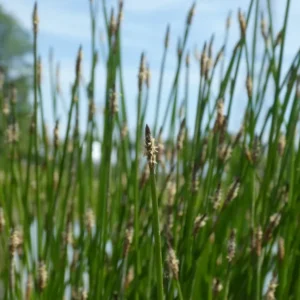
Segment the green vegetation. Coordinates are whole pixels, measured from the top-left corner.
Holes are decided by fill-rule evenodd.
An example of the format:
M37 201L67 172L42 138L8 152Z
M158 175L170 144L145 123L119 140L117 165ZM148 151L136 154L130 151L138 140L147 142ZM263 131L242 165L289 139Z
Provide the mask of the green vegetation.
M178 46L177 63L162 124L158 124L158 119L145 121L150 85L150 72L145 54L141 55L137 84L137 109L135 135L127 130L127 104L124 90L121 49L123 2L119 1L116 15L113 9L109 18L105 0L102 4L107 37L105 108L102 116L103 127L99 128L95 108L95 73L100 55L96 41L97 24L95 2L90 0L92 64L87 91L88 120L86 132L82 133L79 102L85 101L79 91L84 84L81 79L82 51L80 46L74 68L74 78L65 131L60 140L58 120L51 136L47 131L44 117L40 62L38 58L39 22L37 5L33 13L33 115L26 134L26 159L21 159L20 147L25 148L17 129L19 118L15 112L17 105L12 93L7 94L8 85L0 85L1 121L6 137L1 159L0 198L0 254L1 258L0 289L4 299L63 299L64 295L74 299L300 299L300 239L299 228L300 190L300 141L298 132L300 105L300 50L287 68L284 56L285 41L291 0L287 0L284 21L279 33L274 32L271 10L271 0L267 0L267 12L265 17L259 14L260 0L250 0L247 13L238 12L240 37L231 53L227 47L230 19L226 24L224 45L214 53L214 38L203 45L203 51L193 59L189 57L188 40L196 7L192 6L187 13L184 34ZM242 65L246 66L244 94L248 101L244 112L233 110L233 101L241 74ZM157 116L161 111L162 90L166 56L168 52L170 32L168 27L165 37L160 78L152 78L159 82L156 107ZM191 99L189 88L190 76L199 76L199 90L197 99ZM187 127L189 101L197 103L194 128ZM228 121L243 113L243 123L237 125L240 129L233 133L228 132ZM95 141L101 142L101 156L99 164L93 162L92 151ZM185 97L182 106L178 102L179 87L185 90ZM199 74L190 74L191 63L199 64ZM259 44L264 47L262 60L256 60ZM57 88L52 85L53 101L57 99ZM5 95L9 95L9 110L5 109ZM221 60L224 51L229 55L229 61ZM182 88L180 75L186 77ZM56 117L56 101L52 106ZM57 82L52 73L51 83Z

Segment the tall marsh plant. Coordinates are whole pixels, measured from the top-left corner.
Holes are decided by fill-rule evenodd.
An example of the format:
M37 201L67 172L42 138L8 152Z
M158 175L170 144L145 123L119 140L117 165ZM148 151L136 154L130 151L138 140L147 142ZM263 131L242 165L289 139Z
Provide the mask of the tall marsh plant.
M274 31L271 0L267 0L267 10L260 14L260 0L250 0L247 12L237 11L240 36L231 52L227 40L231 29L231 14L226 22L224 45L215 51L214 38L209 38L199 53L192 57L188 48L189 33L195 17L196 3L189 9L177 50L177 64L165 108L162 112L164 76L170 39L174 38L168 25L164 41L160 77L151 79L158 82L154 121L147 117L150 83L150 69L147 57L142 53L137 78L136 124L134 132L128 132L127 126L129 115L123 77L122 58L122 17L125 3L121 0L110 12L105 1L90 1L86 4L90 7L92 64L88 81L84 84L82 77L83 50L80 46L74 66L74 78L66 120L66 130L60 134L60 120L56 120L55 126L50 132L45 123L44 98L41 80L42 62L39 56L39 18L37 4L33 13L33 106L26 157L22 160L14 88L8 91L3 88L3 73L0 77L1 122L5 128L5 146L1 154L0 201L0 253L2 262L0 266L1 296L5 299L61 299L65 296L74 299L300 299L300 254L299 214L300 204L300 142L299 135L300 89L300 50L289 64L284 57L291 0L286 0L284 18L278 33ZM95 103L96 71L99 59L105 59L106 70L103 114L97 116ZM51 71L51 98L53 102L53 116L57 119L57 101L61 98L58 77ZM243 97L248 100L244 111L233 110L240 79L244 82ZM97 40L99 8L105 23L106 43L99 47ZM199 77L197 96L190 94L190 79L193 75ZM101 155L99 163L93 161L92 151L94 143L101 143ZM235 126L236 132L229 132L228 125L238 114L243 116L242 123ZM87 124L82 124L79 102L86 104L88 113ZM191 114L189 102L194 104L195 123L188 127ZM199 66L199 74L192 74L190 67L193 63ZM184 91L183 105L178 103L179 89ZM262 59L257 60L258 46L263 47ZM86 90L86 97L82 97L81 88Z

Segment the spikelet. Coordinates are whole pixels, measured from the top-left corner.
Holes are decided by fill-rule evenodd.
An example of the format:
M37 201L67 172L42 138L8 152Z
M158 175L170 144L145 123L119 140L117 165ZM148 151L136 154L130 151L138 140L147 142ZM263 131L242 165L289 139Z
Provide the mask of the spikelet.
M109 35L111 39L116 34L117 30L117 23L115 19L114 13L114 9L112 7L111 12L110 18L109 29Z
M118 111L118 96L116 92L115 87L113 87L112 91L110 93L110 111L112 116L114 116Z
M239 9L238 13L238 17L240 28L241 37L244 38L246 34L246 22L244 14L242 13L240 9Z
M134 273L134 268L132 267L130 267L127 274L126 274L124 286L126 290L134 279L135 274Z
M236 250L236 230L234 229L232 229L230 235L228 243L227 252L227 258L229 262L230 263L231 263L235 256Z
M23 241L22 235L20 231L16 229L14 229L11 234L10 237L9 248L11 256L13 256L18 248L22 245Z
M200 228L203 228L206 224L208 220L208 216L205 214L201 215L199 215L195 218L193 232L194 237L199 232Z
M286 144L286 139L284 134L281 134L278 142L278 152L280 156L283 156Z
M182 150L183 146L183 144L185 136L185 119L183 119L180 125L180 129L177 137L177 149L178 151Z
M182 46L183 48L181 41L181 40L182 39L178 38L177 49L177 54L178 60L180 60L182 55L183 50Z
M84 289L82 289L80 293L80 300L87 300L88 298L88 292Z
M146 68L145 57L144 53L141 54L140 63L138 77L138 86L139 92L141 92L143 85L144 81L145 83Z
M271 280L268 286L268 287L265 299L268 300L276 300L275 295L276 289L278 285L277 283L277 279L275 274L273 273L272 279Z
M255 242L256 249L256 253L258 257L261 256L262 244L263 232L261 226L258 226L257 230L256 231L256 244Z
M261 143L258 136L255 136L254 143L253 141L252 154L251 152L253 163L255 164L257 163L261 154Z
M207 49L207 45L205 41L202 51L200 61L200 68L201 66L200 73L201 77L204 77L206 73L206 72L208 57L206 53Z
M59 121L57 120L55 124L54 133L54 145L56 149L59 145Z
M124 18L124 12L123 14L124 6L123 0L119 0L118 10L117 23L117 33L118 33L122 22Z
M5 116L8 116L10 112L9 102L5 99L3 105L2 111Z
M246 81L246 86L248 97L248 98L252 98L252 96L253 84L251 76L248 73Z
M154 169L154 167L156 163L156 158L157 148L155 145L155 140L156 139L152 138L150 129L148 125L146 125L145 130L145 155L147 156L148 162L150 169Z
M76 62L75 71L76 77L76 79L78 82L81 76L81 71L82 65L83 53L82 48L80 45L78 52Z
M222 200L222 195L221 184L219 183L217 187L213 196L211 197L213 205L213 209L215 210L219 210L221 208Z
M188 14L187 20L187 24L188 26L191 25L193 17L195 14L195 10L196 4L195 1L192 5Z
M32 15L33 31L35 36L37 35L38 31L39 18L38 14L37 1L34 6L33 15Z
M19 131L19 127L17 123L13 123L9 125L8 126L6 130L6 140L8 144L10 144L17 143L19 140L19 135L20 137Z
M125 257L127 256L130 249L131 243L132 245L133 235L133 227L130 225L126 230L125 234L125 238L123 250L123 256Z
M272 235L273 232L275 228L279 225L281 219L281 215L280 213L276 213L272 215L271 215L269 219L269 223L264 234L264 240L265 242L271 239Z
M261 33L263 38L266 43L268 39L267 27L266 22L266 21L262 12L261 17L261 25L260 23Z
M171 273L176 280L178 280L179 266L179 261L176 256L175 252L173 248L169 247L168 251L167 260L169 269L171 272Z
M214 128L214 132L218 132L217 131L222 129L225 121L224 110L224 101L222 98L218 100L217 105L217 115Z
M229 188L227 195L225 199L224 206L225 207L230 203L238 196L240 185L240 179L238 178L236 178Z
M126 123L124 124L123 125L121 131L121 137L123 141L127 136L128 134L128 127Z
M218 278L214 278L213 281L213 292L215 296L219 294L223 289L223 286L221 282Z
M229 145L222 144L218 146L218 156L220 160L224 163L230 158L232 153L232 149L230 145Z
M47 285L48 275L45 263L43 262L45 261L41 261L39 262L38 273L38 287L40 291L43 291L46 287Z
M86 213L86 227L89 234L91 234L93 229L95 225L95 216L93 210L90 208L89 208Z
M145 76L145 81L146 87L149 89L150 88L151 74L150 68L149 64L147 64Z

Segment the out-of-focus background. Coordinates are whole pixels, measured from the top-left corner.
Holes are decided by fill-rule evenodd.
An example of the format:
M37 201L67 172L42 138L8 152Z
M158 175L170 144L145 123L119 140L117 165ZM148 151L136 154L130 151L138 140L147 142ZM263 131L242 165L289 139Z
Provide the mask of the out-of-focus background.
M149 106L146 118L150 124L154 116L154 109L165 31L167 24L171 26L170 50L167 60L164 85L162 109L165 106L176 65L176 51L178 39L181 35L187 12L193 1L188 0L154 0L150 1L128 0L124 2L124 13L122 38L123 46L123 60L126 96L130 115L136 116L137 72L141 52L145 51L151 70L151 86ZM43 65L43 89L45 101L46 120L52 128L54 122L51 112L49 69L49 51L53 50L53 62L60 65L60 84L63 97L68 108L70 93L70 87L74 77L74 63L78 46L82 43L84 54L84 60L83 77L88 80L91 61L89 5L85 1L77 0L46 0L38 1L40 21L39 29L38 51L41 56ZM237 16L238 8L246 12L250 1L246 0L204 0L198 2L196 13L189 39L189 48L192 52L203 47L203 43L214 33L215 37L215 52L220 48L224 40L226 18L230 11L234 25L230 27L229 44L232 48L238 39L239 31ZM31 41L31 32L33 0L1 0L1 27L5 21L2 14L9 14L28 34L29 41ZM101 8L99 4L99 14L97 28L98 35L97 47L99 51L99 65L97 69L96 88L96 103L99 114L103 105L103 98L105 91L105 48L101 42L105 35ZM285 61L287 66L293 55L299 47L300 41L297 29L300 25L300 1L291 1L291 6L285 50ZM196 104L197 87L199 80L198 63L191 63L190 111L193 112ZM282 26L285 2L280 0L272 0L274 27L274 32L279 32ZM4 58L6 48L5 43L11 43L11 35L4 36L4 31L0 30L2 45L0 49L0 62ZM17 52L16 47L24 47L24 52L29 51L26 56L26 61L31 62L31 49L25 46L26 39L11 47ZM244 96L238 101L234 101L236 111L243 109L247 101ZM61 125L65 126L63 103L59 104L57 117L61 116ZM242 116L237 114L236 119L232 119L229 128L234 128L234 122L240 123ZM87 114L87 105L83 104L81 111L83 122ZM132 130L135 122L135 118L129 118L128 128ZM244 89L244 76L240 76L239 90ZM191 113L187 124L193 124L195 114ZM261 57L261 52L257 51L257 58L258 64ZM105 1L110 8L114 1ZM265 11L267 7L261 6L261 12ZM230 54L232 49L228 49L224 54ZM239 91L234 95L239 98Z

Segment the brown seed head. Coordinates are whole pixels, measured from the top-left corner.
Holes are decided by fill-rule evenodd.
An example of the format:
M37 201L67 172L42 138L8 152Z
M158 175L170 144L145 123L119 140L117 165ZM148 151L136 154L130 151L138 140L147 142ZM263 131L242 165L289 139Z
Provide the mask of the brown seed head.
M4 99L4 101L2 111L5 116L8 116L10 112L10 110L9 101L6 99Z
M112 7L111 11L110 20L109 29L109 33L111 39L116 33L117 29L117 25L114 14L114 10Z
M59 121L57 120L55 124L54 133L54 146L57 148L59 144Z
M261 226L258 226L257 230L256 231L256 253L258 257L261 256L262 244L263 232Z
M268 287L266 295L266 300L276 300L275 295L276 289L278 285L277 283L277 279L275 274L273 273L272 279L271 280L268 286Z
M238 14L238 18L240 27L241 37L244 38L246 34L246 22L244 14L242 13L240 9L239 8Z
M206 224L208 220L208 218L206 214L202 215L198 215L195 219L194 222L193 235L195 236L199 232L200 228L203 228Z
M7 143L10 144L17 143L19 140L20 133L19 131L19 127L17 123L13 123L7 126L9 127L6 130L6 135Z
M221 208L222 200L222 192L221 185L219 182L218 185L213 196L211 197L213 205L213 209L215 210L219 210Z
M131 243L132 245L133 236L134 230L133 232L133 228L134 227L130 226L126 229L125 236L125 238L123 250L123 256L125 257L127 256L130 249Z
M185 136L185 119L183 119L181 123L179 132L177 138L177 149L178 151L182 150L183 146L183 144Z
M17 249L22 245L23 241L22 235L20 231L16 229L14 229L11 234L10 237L10 241L9 246L10 254L13 256Z
M39 20L38 13L38 9L37 2L35 2L33 13L32 19L33 25L33 31L35 36L37 35L38 29Z
M145 80L146 86L149 90L150 87L151 75L150 67L148 63L147 65L145 77Z
M95 216L93 210L90 208L89 208L86 213L86 227L89 234L91 234L92 231L95 225Z
M81 76L81 71L82 63L83 53L81 45L79 48L77 57L76 62L75 75L76 73L76 79L79 80Z
M141 55L140 62L140 64L138 78L138 85L139 93L142 89L143 83L145 82L146 70L145 56L143 52Z
M115 89L115 88L114 86L110 94L110 110L113 117L118 111L118 97L117 93Z
M215 296L219 294L223 289L223 286L221 282L218 278L214 278L213 281L213 292Z
M246 81L246 86L248 97L248 98L252 98L252 96L253 84L251 76L248 73Z
M286 144L286 139L284 134L281 134L278 142L278 151L280 156L283 156Z
M187 24L188 26L191 25L193 17L195 14L195 10L196 4L195 1L192 5L188 14L187 20Z
M205 42L202 50L200 62L200 69L201 67L200 73L201 77L204 77L206 73L206 72L208 57L206 53L207 49L207 45L206 42Z
M225 207L235 199L238 195L239 190L240 186L240 179L237 177L234 181L229 188L224 204Z
M175 252L173 248L169 247L168 252L167 260L169 268L173 276L176 280L178 280L179 266L179 261L176 256Z
M145 130L145 153L147 157L148 161L149 167L153 170L156 163L156 158L157 148L155 145L155 140L156 139L152 138L150 129L148 125L146 125Z
M232 229L230 235L228 243L227 254L227 258L230 263L231 263L235 256L236 248L236 230L234 229Z
M266 22L266 21L262 12L261 17L261 33L263 38L266 43L268 39L267 27Z
M122 126L121 134L121 138L124 139L125 139L126 135L127 137L128 131L128 127L126 123Z
M39 262L38 273L38 286L40 291L43 291L46 287L47 285L48 275L45 263L43 262L45 261L41 261Z

